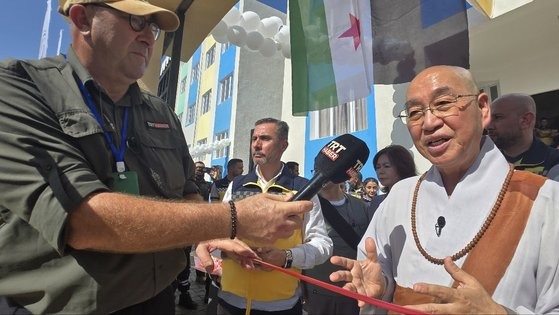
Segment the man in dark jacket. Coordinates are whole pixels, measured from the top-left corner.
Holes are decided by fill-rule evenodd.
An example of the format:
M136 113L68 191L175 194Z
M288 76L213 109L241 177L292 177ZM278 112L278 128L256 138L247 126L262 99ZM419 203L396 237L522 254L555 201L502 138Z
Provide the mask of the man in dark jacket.
M505 156L508 161L515 165L515 169L527 171L541 175L546 176L553 167L559 167L559 150L551 147L545 144L534 135L534 130L536 119L536 105L534 99L529 95L517 93L503 95L491 103L491 122L487 128L488 134Z

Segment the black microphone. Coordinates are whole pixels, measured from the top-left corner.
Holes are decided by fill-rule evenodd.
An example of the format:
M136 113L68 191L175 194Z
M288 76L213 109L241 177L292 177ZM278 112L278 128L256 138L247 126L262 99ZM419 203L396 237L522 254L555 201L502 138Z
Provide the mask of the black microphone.
M310 200L313 196L317 194L326 182L331 181L336 184L341 183L357 173L361 169L368 158L369 154L369 150L364 141L350 134L344 134L332 140L322 148L315 158L315 170L313 178L294 196L293 200Z
M435 226L435 230L438 237L440 237L441 232L443 227L445 226L446 222L444 217L443 216L439 216L437 220L437 224Z

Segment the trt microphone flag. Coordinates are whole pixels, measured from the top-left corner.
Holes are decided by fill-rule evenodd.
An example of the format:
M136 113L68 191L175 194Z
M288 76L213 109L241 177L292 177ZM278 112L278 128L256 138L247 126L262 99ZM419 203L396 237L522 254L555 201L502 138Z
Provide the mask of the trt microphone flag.
M317 193L328 180L336 184L343 182L356 174L364 165L368 158L370 151L364 141L350 134L343 134L330 141L320 150L315 158L314 168L315 172L313 178L302 188L298 191L292 200L308 200Z

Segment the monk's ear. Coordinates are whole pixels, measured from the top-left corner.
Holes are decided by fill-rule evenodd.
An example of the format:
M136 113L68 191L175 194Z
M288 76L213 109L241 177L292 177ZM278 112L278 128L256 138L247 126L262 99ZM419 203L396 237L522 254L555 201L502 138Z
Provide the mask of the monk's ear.
M477 105L480 111L481 115L481 119L483 128L487 128L490 123L491 119L491 112L490 107L489 96L485 93L480 93L477 98Z
M69 18L77 29L83 34L88 34L91 29L91 24L92 20L88 14L87 9L84 5L76 4L70 7L69 12Z

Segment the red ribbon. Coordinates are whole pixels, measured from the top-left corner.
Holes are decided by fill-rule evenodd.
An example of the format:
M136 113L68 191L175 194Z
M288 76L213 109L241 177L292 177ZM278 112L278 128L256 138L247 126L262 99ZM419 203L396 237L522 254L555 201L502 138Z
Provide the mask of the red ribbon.
M369 304L386 309L392 311L398 312L403 314L416 315L427 315L425 313L407 308L391 303L380 300L347 290L325 282L297 273L291 271L268 263L257 259L254 259L253 261L266 267L276 270L312 284L319 286L323 288L340 294L354 299L363 301Z

